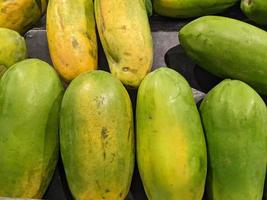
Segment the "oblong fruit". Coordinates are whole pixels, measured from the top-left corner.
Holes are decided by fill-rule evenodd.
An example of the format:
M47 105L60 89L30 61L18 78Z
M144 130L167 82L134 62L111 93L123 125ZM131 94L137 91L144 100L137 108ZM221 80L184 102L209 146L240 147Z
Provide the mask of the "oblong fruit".
M100 37L112 74L120 80L126 85L133 87L138 87L141 81L150 70L152 65L153 57L153 48L152 39L146 8L146 4L149 10L149 1L145 0L95 0L95 11L97 26Z
M54 66L61 76L67 81L71 81L80 74L87 71L91 71L97 68L97 44L95 28L93 1L91 0L83 1L85 0L49 0L47 11L47 33L49 49Z
M83 200L101 200L99 199L114 200L125 199L129 189L133 171L134 159L133 117L131 103L129 96L122 84L109 73L101 71L95 71L81 75L71 83L64 96L61 111L61 128L60 132L61 152L68 183L75 199Z
M59 113L61 101L63 94L63 88L59 79L56 73L51 66L44 62L36 59L27 59L16 64L7 71L1 79L0 84L0 150L1 154L0 165L0 197L7 197L30 198L41 198L46 190L51 179L57 162L59 142L58 138L59 120Z
M175 200L179 199L188 200L201 200L203 195L205 183L207 162L205 141L199 114L193 98L192 91L185 79L179 74L173 70L166 68L162 68L149 74L143 81L140 86L138 91L136 121L137 119L137 157L139 170L144 186L147 195L150 200Z
M213 14L219 13L230 7L234 5L239 0L191 0L187 1L181 0L153 0L153 5L155 12L163 16L178 18L185 18L194 17Z
M259 24L267 25L267 1L265 0L242 0L241 3L241 8L245 15L251 19L252 20Z
M234 80L225 80L211 90L202 103L200 109L205 132L206 136L209 160L207 186L209 199L224 200L262 200L266 169L267 141L267 113L266 106L262 99L253 89L243 82Z
M182 46L185 50L189 57L206 70L222 78L232 78L244 81L253 87L259 92L263 94L267 94L267 58L266 54L267 50L267 32L246 23L236 20L224 17L212 16L206 16L198 19L190 23L181 29L179 36L180 42Z
M36 24L41 17L44 12L45 12L48 0L0 0L0 27L4 27L7 28L12 29L22 34L26 32L29 29L35 24Z
M0 78L1 76L5 70L17 62L22 60L26 58L27 57L27 53L26 44L24 38L21 36L15 31L8 29L4 28L0 28Z

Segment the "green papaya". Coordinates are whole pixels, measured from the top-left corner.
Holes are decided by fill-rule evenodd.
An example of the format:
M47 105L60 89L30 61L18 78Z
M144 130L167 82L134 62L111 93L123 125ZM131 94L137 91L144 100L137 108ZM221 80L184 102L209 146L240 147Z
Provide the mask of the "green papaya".
M224 17L212 16L207 16L195 20L184 27L180 30L179 35L180 42L187 55L200 66L214 75L224 78L231 78L240 80L247 83L259 92L266 95L267 93L267 58L266 54L267 50L267 32L249 24L233 19Z
M262 200L267 160L267 114L266 105L258 94L248 85L238 80L225 80L210 91L202 103L200 109L204 128L206 135L209 162L208 163L208 174L207 183L208 199L225 200Z
M228 8L234 5L239 0L185 0L153 0L153 6L156 13L160 15L169 17L178 18L185 18L196 17L206 15L214 14L222 12Z
M1 154L0 165L0 197L25 198L42 198L52 177L58 158L59 141L58 137L59 123L59 114L61 101L63 94L63 88L57 75L53 68L46 63L37 59L28 59L17 63L8 69L0 81L0 150Z
M4 28L0 28L0 78L4 72L8 68L17 62L21 61L27 57L27 51L26 44L24 39L20 34L15 31L8 29Z
M0 0L0 27L3 27L11 29L23 34L28 30L34 25L36 24L46 10L47 2L49 0Z
M82 74L71 83L64 96L61 111L61 124L60 133L61 153L69 187L75 199L84 200L124 200L129 190L134 164L134 146L133 123L133 116L131 102L128 94L121 82L108 73L103 71L94 71Z
M138 166L141 177L148 199L153 200L175 200L179 199L188 200L201 200L203 195L205 183L207 162L205 141L200 118L192 93L190 86L182 76L173 70L166 68L160 68L147 76L142 82L138 91L136 116L137 140L137 156Z
M267 23L267 1L265 0L241 0L241 8L245 15L252 20L259 24L266 25Z
M146 9L146 5L148 6L148 0L95 0L95 13L98 30L105 54L106 55L111 73L126 85L132 87L138 87L142 80L151 69L153 60L153 45L148 16Z
M153 8L151 0L144 0L145 2L147 13L149 17L152 16L153 12Z

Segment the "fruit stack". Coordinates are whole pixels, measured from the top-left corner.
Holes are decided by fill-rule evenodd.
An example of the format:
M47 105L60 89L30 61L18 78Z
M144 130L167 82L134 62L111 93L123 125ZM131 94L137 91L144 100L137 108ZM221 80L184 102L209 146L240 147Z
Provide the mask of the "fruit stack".
M262 200L267 193L264 189L267 163L267 110L264 100L267 93L267 31L267 0L210 0L126 0L17 0L0 0L0 199L16 198L39 199L43 198L50 184L59 159L62 160L66 180L73 199L82 200L124 200L129 193L135 165L139 172L146 195L149 200L255 200ZM157 15L167 20L180 22L186 19L190 22L177 31L180 45L188 58L204 70L221 79L220 83L213 87L198 106L194 100L192 86L178 70L158 65L152 71L153 59L159 55L153 53L153 44L158 43L151 33L150 18ZM38 23L42 16L46 16L46 34L52 66L43 60L28 56L29 46L25 41L24 34ZM239 3L248 23L232 18L218 15ZM108 71L99 70L99 51L103 48L109 67ZM209 82L203 75L202 82Z

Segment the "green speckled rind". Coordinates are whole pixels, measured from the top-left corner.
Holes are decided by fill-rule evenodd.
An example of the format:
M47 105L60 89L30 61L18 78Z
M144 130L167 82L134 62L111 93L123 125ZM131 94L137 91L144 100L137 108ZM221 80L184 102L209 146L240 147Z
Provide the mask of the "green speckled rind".
M262 99L253 89L243 82L235 80L225 80L210 91L202 103L200 109L205 132L209 158L207 183L208 199L225 200L262 200L264 186L264 182L266 170L267 140L267 113L266 106Z
M216 16L208 16L199 18L188 24L181 29L179 33L179 38L181 45L187 54L193 61L206 70L215 75L224 78L231 78L243 81L245 82L261 93L267 95L267 58L266 54L267 50L267 32L261 29L241 21L229 18Z
M175 71L168 68L160 68L147 76L142 82L138 91L136 116L137 140L137 158L139 170L148 199L153 200L175 200L179 199L186 200L201 200L204 192L207 165L206 150L204 135L199 114L193 98L192 91L189 85L183 77Z
M0 28L0 63L1 69L6 68L8 68L17 62L26 59L27 55L27 51L26 44L24 39L20 34L15 31L8 29L4 28Z
M176 18L185 18L196 17L206 15L214 14L222 12L233 5L239 1L237 0L153 0L153 5L155 12L163 16L171 17Z
M16 64L8 70L0 80L0 150L1 154L0 165L0 197L25 198L41 198L45 192L51 179L55 169L58 157L59 143L58 135L59 123L59 113L61 101L63 94L63 88L59 79L56 73L51 66L44 62L36 59L27 59Z
M241 3L241 8L245 15L252 20L259 24L266 25L267 23L267 1L265 0L242 0Z

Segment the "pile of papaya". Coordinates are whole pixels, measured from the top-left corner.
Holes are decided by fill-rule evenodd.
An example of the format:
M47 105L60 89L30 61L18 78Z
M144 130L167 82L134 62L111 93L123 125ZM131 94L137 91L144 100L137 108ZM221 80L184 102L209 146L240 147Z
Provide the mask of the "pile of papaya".
M125 200L129 192L136 163L147 198L151 200L206 200L262 200L267 194L265 182L267 163L267 108L265 103L267 92L267 33L264 29L267 24L267 0L241 0L240 9L250 19L248 23L232 18L214 15L221 13L240 2L236 0L89 0L0 0L0 198L18 198L39 199L43 198L51 182L58 160L62 159L66 179L73 198L79 200ZM178 31L179 43L188 57L201 68L223 80L208 92L199 104L195 102L191 86L181 74L172 68L156 66L156 70L152 71L154 52L149 18L153 13L174 20L194 18ZM45 15L48 47L53 66L39 59L28 57L27 43L23 35L37 24ZM111 72L98 70L99 60L98 53L102 45ZM130 91L136 93L136 98L130 98Z

